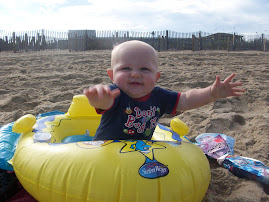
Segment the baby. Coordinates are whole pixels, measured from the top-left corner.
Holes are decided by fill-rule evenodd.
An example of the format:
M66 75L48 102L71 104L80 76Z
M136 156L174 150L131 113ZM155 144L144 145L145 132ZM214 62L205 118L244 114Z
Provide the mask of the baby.
M236 74L231 74L222 82L217 75L215 81L210 87L199 89L192 89L186 92L180 93L166 90L155 85L161 75L158 69L158 55L154 48L148 44L143 42L134 40L125 42L120 44L113 49L111 56L111 68L106 71L114 84L109 86L100 84L84 90L84 93L87 97L91 105L96 108L97 113L102 114L101 122L93 140L111 140L134 139L141 139L150 140L159 119L164 114L175 114L178 112L200 107L221 98L232 96L240 96L245 90L237 87L243 84L240 82L231 83Z

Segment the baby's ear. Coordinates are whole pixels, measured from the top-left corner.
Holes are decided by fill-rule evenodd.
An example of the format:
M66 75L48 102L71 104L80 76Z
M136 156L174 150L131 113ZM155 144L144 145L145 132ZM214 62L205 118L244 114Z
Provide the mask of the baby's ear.
M161 75L160 71L159 73L158 71L156 77L156 83L158 81Z
M107 73L113 83L113 68L112 70L111 68L107 70Z

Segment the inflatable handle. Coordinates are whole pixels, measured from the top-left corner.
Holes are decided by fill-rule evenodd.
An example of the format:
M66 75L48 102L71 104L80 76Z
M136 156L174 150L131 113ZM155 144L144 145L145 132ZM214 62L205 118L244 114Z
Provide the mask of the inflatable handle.
M20 118L16 121L15 122L12 128L12 132L19 133L26 133L31 131L36 122L36 120L35 116L34 116L30 114L26 114L28 115L25 115Z
M101 117L101 115L96 113L95 108L89 104L89 102L86 96L84 95L78 95L74 96L71 104L67 113L66 114L71 117L81 117L90 116Z
M173 118L170 123L170 126L172 130L179 134L182 139L183 137L183 136L187 135L189 131L189 127L182 121L178 118Z

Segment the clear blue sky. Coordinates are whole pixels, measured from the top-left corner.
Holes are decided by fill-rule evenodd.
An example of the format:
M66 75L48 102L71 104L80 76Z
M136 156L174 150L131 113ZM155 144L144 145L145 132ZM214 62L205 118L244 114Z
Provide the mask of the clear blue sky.
M221 32L248 34L264 33L269 35L269 0L0 0L0 30L11 31L28 31L42 29L57 31L66 31L74 29L116 30L141 31L155 31L170 30L180 32L195 32L200 31L212 33Z

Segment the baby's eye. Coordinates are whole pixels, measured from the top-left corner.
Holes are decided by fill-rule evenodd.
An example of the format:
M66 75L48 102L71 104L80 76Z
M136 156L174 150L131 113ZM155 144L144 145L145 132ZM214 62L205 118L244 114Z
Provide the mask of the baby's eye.
M141 70L144 71L150 71L150 69L146 67L142 67Z
M122 70L126 71L130 70L130 67L123 67Z

